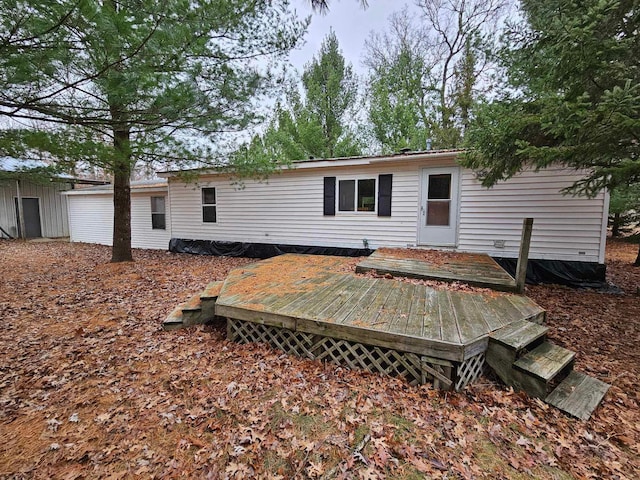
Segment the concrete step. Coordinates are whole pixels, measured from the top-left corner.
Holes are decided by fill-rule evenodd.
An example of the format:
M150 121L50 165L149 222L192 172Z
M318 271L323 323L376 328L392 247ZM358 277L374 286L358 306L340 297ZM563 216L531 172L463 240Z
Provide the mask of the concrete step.
M547 327L525 320L520 320L494 332L490 336L489 341L498 343L507 348L515 352L516 356L525 349L529 349L540 344L545 340L548 329Z
M611 386L599 380L576 371L573 371L546 397L545 402L569 414L582 420L588 420L593 412L601 402L610 387Z

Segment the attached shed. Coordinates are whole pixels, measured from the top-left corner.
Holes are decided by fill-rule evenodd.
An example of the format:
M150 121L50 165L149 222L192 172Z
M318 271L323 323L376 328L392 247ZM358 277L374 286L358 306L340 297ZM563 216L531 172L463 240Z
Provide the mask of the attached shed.
M170 213L170 207L167 197L167 180L160 179L146 181L134 181L131 185L131 212L132 244L133 248L160 249L167 249L171 238ZM113 185L106 185L69 191L64 194L67 198L71 233L70 240L74 242L96 243L106 245L112 245L113 233Z
M103 182L77 178L67 175L59 175L45 181L35 182L25 169L41 168L46 164L36 161L20 160L4 156L0 161L0 170L3 174L0 178L0 238L34 238L43 237L56 238L69 236L68 212L66 198L61 193L72 189L78 184L94 184Z
M460 167L456 160L461 151L415 152L386 156L314 160L294 163L263 182L246 180L238 186L225 174L214 171L200 171L196 182L184 182L176 171L159 173L169 180L168 194L172 212L170 219L172 250L180 251L224 253L227 241L231 253L238 253L238 245L278 245L284 251L292 251L290 247L321 247L318 251L324 253L354 249L354 254L361 254L362 250L383 247L425 247L485 253L502 260L505 265L517 258L523 218L531 217L535 220L530 255L531 262L558 272L568 266L573 271L561 273L570 276L604 280L604 257L609 194L602 192L594 198L565 196L560 191L581 177L581 172L560 167L537 171L526 171L489 189L482 186L473 171Z

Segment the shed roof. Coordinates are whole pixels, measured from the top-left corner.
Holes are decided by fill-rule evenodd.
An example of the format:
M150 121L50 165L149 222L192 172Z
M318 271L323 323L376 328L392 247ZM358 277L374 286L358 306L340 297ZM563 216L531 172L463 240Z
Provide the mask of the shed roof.
M31 170L36 169L45 168L49 166L46 162L40 160L26 159L18 159L13 157L5 156L0 158L0 171L20 173L21 172L27 173ZM66 173L57 173L53 178L68 182L81 184L98 185L103 185L109 183L105 181L76 177Z

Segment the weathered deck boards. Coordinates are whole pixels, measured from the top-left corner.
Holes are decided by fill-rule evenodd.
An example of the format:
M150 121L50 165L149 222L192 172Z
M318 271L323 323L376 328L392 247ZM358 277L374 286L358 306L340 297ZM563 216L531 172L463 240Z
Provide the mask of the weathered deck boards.
M429 287L390 280L361 277L339 269L344 260L334 257L287 254L256 263L232 271L221 289L216 306L217 315L281 328L413 353L458 362L482 353L486 347L488 334L514 321L537 318L545 312L528 298L494 292L488 294L435 290Z
M420 279L429 279L450 282L459 281L475 286L489 288L501 291L515 291L517 282L488 255L480 254L458 254L452 259L443 261L438 264L431 263L427 261L413 258L404 258L381 251L376 251L369 257L357 265L356 270L359 274L374 270L378 274L389 274L395 276L402 276Z

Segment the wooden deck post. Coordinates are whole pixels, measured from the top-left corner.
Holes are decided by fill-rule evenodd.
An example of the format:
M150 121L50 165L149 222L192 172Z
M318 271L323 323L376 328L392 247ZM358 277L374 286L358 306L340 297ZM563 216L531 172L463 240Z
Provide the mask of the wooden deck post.
M529 254L532 230L534 218L525 218L523 221L523 225L522 234L516 272L516 289L517 293L523 293L525 285Z

